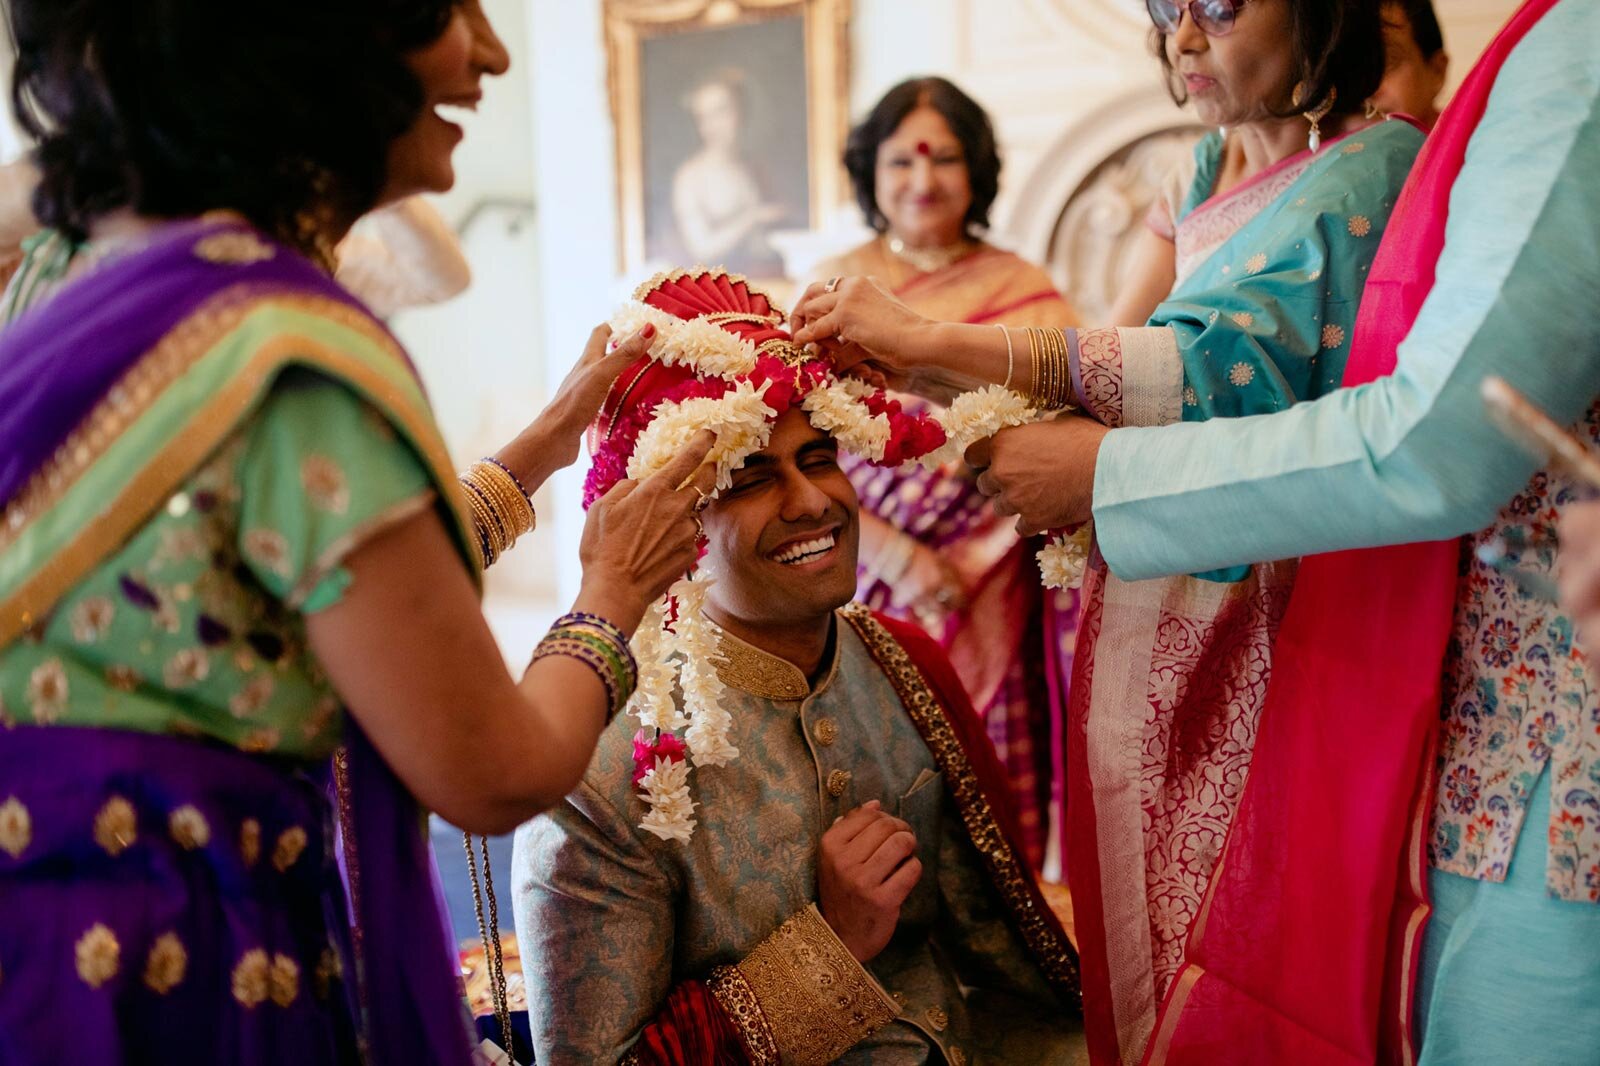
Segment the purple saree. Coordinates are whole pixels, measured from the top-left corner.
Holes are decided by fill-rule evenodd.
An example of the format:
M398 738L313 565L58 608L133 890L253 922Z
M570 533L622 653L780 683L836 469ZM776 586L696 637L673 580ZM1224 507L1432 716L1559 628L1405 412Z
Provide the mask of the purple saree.
M351 720L335 801L332 768L267 758L176 735L42 725L0 731L0 1062L217 1063L470 1062L469 1035L427 846L423 813ZM116 435L88 422L108 406L136 411L150 390L178 390L195 405L173 437L225 430L251 409L236 379L212 384L190 364L169 365L173 336L207 337L207 322L242 303L288 298L358 310L360 305L303 259L235 222L174 223L148 246L83 278L0 334L0 605L0 651L20 640L97 558L93 546L113 542L98 531L134 528L149 519L188 471L153 461L102 511L53 539L30 533ZM263 336L248 384L261 391L284 367L317 360ZM407 404L409 392L378 387L372 398L384 410ZM429 429L425 407L416 402L410 426ZM376 383L402 369L387 365L368 374ZM382 328L359 313L360 328L376 336Z

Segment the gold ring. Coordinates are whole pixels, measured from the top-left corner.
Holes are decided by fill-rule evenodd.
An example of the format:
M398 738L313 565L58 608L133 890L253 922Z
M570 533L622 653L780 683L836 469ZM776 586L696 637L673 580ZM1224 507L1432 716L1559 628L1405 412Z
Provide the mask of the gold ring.
M839 276L835 276L828 281L824 291L827 293L834 293L842 282L843 278Z
M692 507L692 513L698 518L710 505L713 499L711 495L706 493L695 486L694 488L699 497Z

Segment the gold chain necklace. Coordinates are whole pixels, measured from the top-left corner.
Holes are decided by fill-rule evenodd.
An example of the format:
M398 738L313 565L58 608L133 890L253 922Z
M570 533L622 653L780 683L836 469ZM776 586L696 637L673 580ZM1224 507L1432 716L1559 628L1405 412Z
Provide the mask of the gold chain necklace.
M934 273L950 266L969 255L975 247L975 242L965 238L955 244L931 249L913 249L898 237L890 236L886 238L889 252L921 273Z

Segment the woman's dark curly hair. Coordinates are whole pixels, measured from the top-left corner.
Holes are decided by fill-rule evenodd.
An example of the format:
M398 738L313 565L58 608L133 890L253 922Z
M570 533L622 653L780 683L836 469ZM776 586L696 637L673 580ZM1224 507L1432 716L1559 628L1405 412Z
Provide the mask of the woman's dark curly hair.
M1334 97L1331 114L1344 115L1362 112L1366 100L1376 91L1386 71L1381 14L1382 0L1285 0L1289 10L1289 44L1293 51L1294 83L1290 86L1291 97L1283 107L1269 107L1269 113L1285 118L1314 109ZM1166 51L1166 35L1156 28L1151 34L1152 49L1160 61L1169 92L1179 105L1187 102L1187 92Z
M983 108L951 82L938 76L907 80L890 89L849 136L843 160L867 224L882 234L889 226L876 200L876 168L879 149L912 111L928 105L940 113L963 148L973 198L965 219L967 229L988 227L990 210L998 193L1001 164L992 123Z
M305 218L347 224L376 204L385 183L389 145L418 119L424 100L422 89L403 61L403 53L434 41L445 29L458 0L59 0L6 0L17 56L12 92L19 123L38 142L34 157L42 174L33 205L41 222L80 240L97 217L123 206L154 217L181 217L223 207L237 210L264 231L305 248Z

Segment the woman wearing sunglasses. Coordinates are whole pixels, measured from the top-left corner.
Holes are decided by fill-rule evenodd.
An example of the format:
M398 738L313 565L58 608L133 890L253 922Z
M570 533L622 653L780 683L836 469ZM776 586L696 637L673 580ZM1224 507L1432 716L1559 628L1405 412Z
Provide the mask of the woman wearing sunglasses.
M1196 175L1175 217L1176 287L1143 327L1064 330L1051 335L926 321L866 279L843 279L810 290L797 309L802 342L822 342L924 392L999 382L1027 389L1042 408L1076 404L1106 426L1150 426L1272 412L1338 387L1367 270L1423 136L1406 122L1366 123L1363 103L1377 87L1385 68L1378 0L1330 4L1323 0L1149 0L1162 69L1176 98L1189 103L1204 122L1230 130L1207 137L1196 150ZM1295 577L1292 560L1139 583L1119 581L1095 554L1089 566L1067 734L1066 863L1081 943L1090 1045L1096 1063L1137 1061L1151 1037L1159 1006L1180 966L1246 781L1272 658L1272 640ZM1059 458L1040 448L1030 461L1049 465Z

